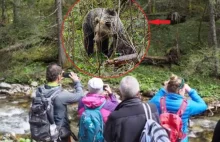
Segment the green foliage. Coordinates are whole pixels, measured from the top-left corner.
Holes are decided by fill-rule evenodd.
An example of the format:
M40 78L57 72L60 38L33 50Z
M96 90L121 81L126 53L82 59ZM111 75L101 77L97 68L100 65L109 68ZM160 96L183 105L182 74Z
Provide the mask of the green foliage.
M118 5L118 1L106 1L103 3L96 1L91 1L87 0L85 1L80 1L70 12L65 21L64 26L64 30L63 34L65 46L66 50L68 54L74 62L77 67L86 72L98 76L116 76L125 72L133 68L135 64L133 62L121 67L116 70L112 65L106 66L105 61L117 57L118 53L113 54L110 58L108 58L98 51L96 44L95 45L95 52L92 56L88 57L83 44L83 39L82 26L84 18L90 9L100 7L105 7L113 9L117 9ZM144 36L147 37L147 24L146 20L143 15L135 5L130 6L132 7L127 7L124 11L120 13L120 18L124 24L124 28L128 33L127 39L133 42L138 53L142 52L145 50L148 43L147 39L144 39ZM109 46L114 38L110 37ZM132 20L130 16L133 16ZM145 22L145 27L143 26ZM142 29L145 28L145 30ZM131 14L130 12L131 9Z
M207 37L209 29L208 23L202 22L201 36L202 44L198 43L198 35L199 21L196 20L201 18L201 14L204 9L205 1L194 0L190 4L191 14L196 17L192 18L187 15L187 22L175 25L161 25L159 26L151 25L151 46L148 55L153 56L164 56L172 47L176 46L176 42L178 39L178 44L181 51L181 59L180 66L173 65L169 68L165 66L160 67L145 65L141 65L128 74L137 78L143 91L150 90L157 90L161 87L161 83L169 78L170 74L174 73L185 78L191 87L197 89L201 96L205 97L210 96L213 98L219 98L220 91L219 80L209 76L213 73L213 68L214 62L212 57L213 51L207 47ZM5 76L6 82L15 83L29 83L32 81L37 81L41 83L45 83L45 69L49 62L56 61L57 55L57 48L54 41L46 41L43 37L48 37L52 38L56 37L55 14L54 0L26 0L21 2L19 14L19 21L15 26L13 22L12 4L7 1L7 5L10 5L7 10L8 22L5 27L1 27L0 32L0 48L4 48L17 43L35 43L40 40L41 42L28 49L21 49L15 52L5 54L0 56L0 78ZM91 73L98 74L99 60L106 60L107 58L101 54L94 54L91 58L87 57L83 45L82 22L88 10L97 7L108 7L117 9L118 1L86 0L81 0L73 9L70 13L64 24L65 30L64 34L65 47L69 56L79 68ZM169 12L174 10L178 10L182 13L187 13L189 4L184 0L168 2L167 0L156 1L154 9L158 12ZM143 37L144 31L143 24L144 20L133 20L133 36L129 36L135 43L137 47L141 48L144 43ZM134 65L127 65L120 70L112 70L112 66L108 67L104 66L101 67L100 73L107 76L110 74L121 73L131 68ZM120 15L122 22L131 34L130 23L130 9L126 9ZM103 79L105 83L109 84L117 89L122 77L117 78ZM69 69L79 74L85 89L88 81L91 77L80 72L73 68ZM63 1L63 14L64 16L72 4L74 0ZM137 9L133 8L132 15L141 19L143 15ZM72 81L69 79L65 79L63 84L67 85ZM145 6L145 0L139 0L141 6ZM217 30L220 25L220 21L216 21ZM155 17L165 19L166 16ZM216 36L219 36L218 31Z
M18 141L19 142L31 142L31 140L29 139L20 138Z
M44 62L48 62L55 61L57 57L58 53L58 51L55 45L54 44L50 44L50 45L37 46L29 49L27 50L22 50L15 52L12 54L12 58L17 61L23 62L25 61L30 63L31 62L37 62L41 61Z
M4 81L11 83L26 83L28 84L32 82L33 81L39 81L41 83L45 82L45 78L44 75L46 74L42 72L45 71L45 64L36 62L31 64L26 64L17 62L17 65L12 67L11 69L7 70L7 71L4 75L4 77L7 79ZM3 74L2 75L3 77Z

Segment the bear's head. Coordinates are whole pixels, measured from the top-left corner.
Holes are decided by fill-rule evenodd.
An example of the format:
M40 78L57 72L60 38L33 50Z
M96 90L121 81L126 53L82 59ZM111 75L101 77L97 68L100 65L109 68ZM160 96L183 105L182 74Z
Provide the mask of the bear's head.
M94 37L94 41L97 43L102 41L111 36L115 34L115 32L114 21L116 17L116 12L113 10L106 9L104 13L103 13L101 17L96 17L94 22L95 22L94 32L95 36Z
M104 21L100 20L97 16L96 19L96 25L94 31L95 36L94 37L94 41L96 42L100 42L104 40L110 36L111 34L112 36L112 32L111 28L112 24L110 21Z

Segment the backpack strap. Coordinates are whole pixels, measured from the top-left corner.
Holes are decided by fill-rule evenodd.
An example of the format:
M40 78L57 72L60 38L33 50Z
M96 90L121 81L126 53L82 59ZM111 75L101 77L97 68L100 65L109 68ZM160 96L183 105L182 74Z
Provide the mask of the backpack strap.
M187 106L187 99L184 99L182 102L182 103L179 110L178 109L177 115L179 115L181 117L185 111L185 110Z
M105 105L106 101L106 100L102 103L103 104L98 107L93 109L96 110L101 110L104 105ZM90 108L85 105L84 104L84 109L87 110L88 109L92 109Z
M60 93L57 93L61 91L61 88L60 87L55 91L54 92L49 98L50 99L53 101L58 95Z
M166 103L166 97L164 96L160 99L160 103L161 113L166 113L167 112Z
M102 104L102 105L95 109L100 110L101 110L104 105L105 105L106 101L106 99Z
M149 105L150 104L145 103L147 104L142 103L145 113L145 114L147 120L152 119L152 116L151 109ZM147 106L147 107L146 108L146 106Z

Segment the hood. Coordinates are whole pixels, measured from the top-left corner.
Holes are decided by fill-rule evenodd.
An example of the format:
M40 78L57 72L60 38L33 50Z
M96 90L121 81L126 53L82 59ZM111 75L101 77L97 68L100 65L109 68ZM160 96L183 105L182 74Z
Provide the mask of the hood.
M83 104L87 107L90 108L96 108L102 105L105 101L106 100L104 96L95 94L87 94L85 98L84 96L82 99Z
M59 86L55 87L51 87L46 85L43 85L39 87L38 88L36 92L36 96L39 97L41 92L41 94L42 94L47 98L49 98L54 92L59 90L60 89L62 88Z

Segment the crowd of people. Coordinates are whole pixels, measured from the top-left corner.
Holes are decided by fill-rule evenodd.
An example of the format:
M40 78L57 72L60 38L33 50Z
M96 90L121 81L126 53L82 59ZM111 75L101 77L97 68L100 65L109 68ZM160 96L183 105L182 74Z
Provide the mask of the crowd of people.
M146 142L150 141L155 142L181 142L188 142L188 124L190 116L199 114L203 112L207 109L207 106L203 99L199 96L196 90L192 88L185 82L183 78L173 75L166 81L164 82L164 86L147 102L141 102L140 86L138 81L135 77L129 76L125 76L121 81L119 85L121 103L116 97L108 84L104 84L101 78L91 78L88 82L87 92L84 96L83 87L77 74L71 72L69 76L73 81L75 92L68 92L63 90L60 85L63 78L62 74L63 72L62 68L56 64L50 64L47 68L46 74L47 84L40 86L36 93L36 97L44 98L52 98L47 102L52 102L53 110L52 116L54 120L51 124L55 124L58 135L57 137L53 139L51 125L49 126L50 130L49 138L46 135L46 126L43 132L35 134L40 125L35 125L37 120L34 116L39 117L39 115L30 115L31 137L42 142L46 138L50 141L65 142L69 142L72 135L75 140L82 142ZM76 102L78 102L79 130L78 136L75 136L71 131L70 124L68 118L67 106ZM216 126L213 137L213 142L219 142L220 138L218 134L220 130L220 121ZM33 100L32 105L32 111L34 111L35 105ZM179 131L173 127L180 127ZM162 129L165 129L159 133L156 132ZM167 138L162 139L163 135ZM45 134L45 138L41 136ZM149 124L150 127L145 127ZM47 106L46 111L49 110ZM145 123L149 121L150 123Z

